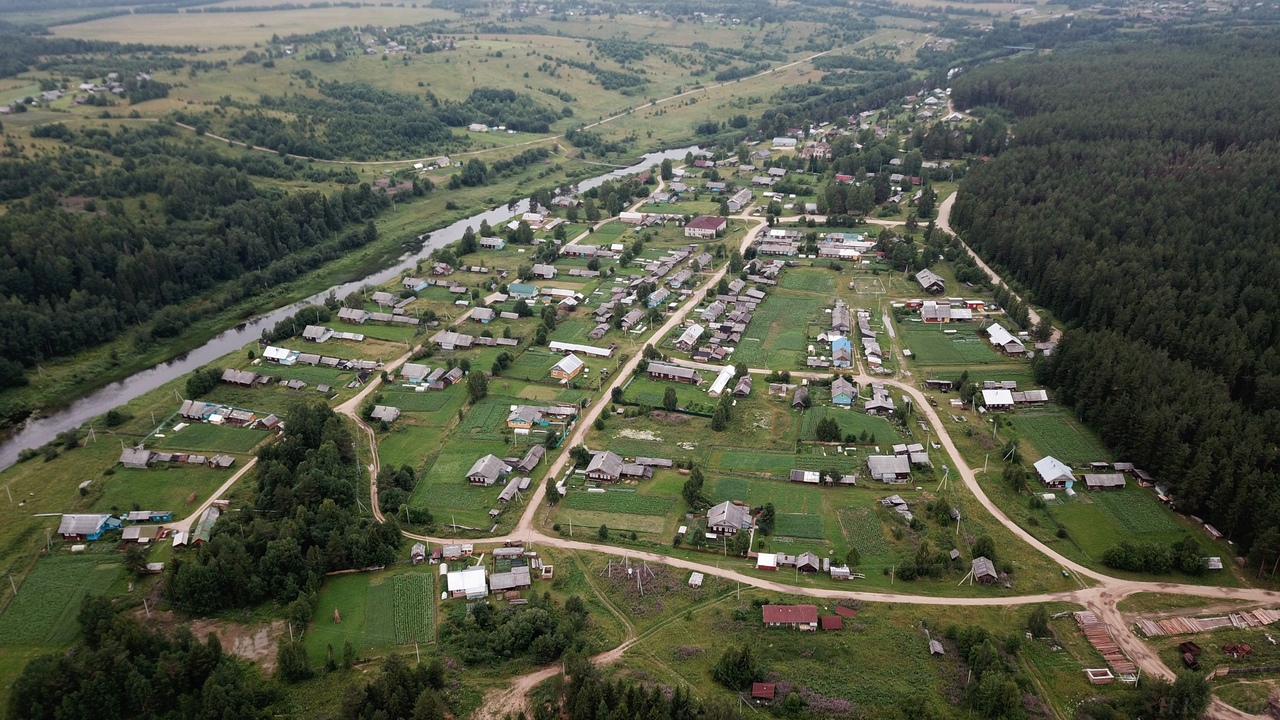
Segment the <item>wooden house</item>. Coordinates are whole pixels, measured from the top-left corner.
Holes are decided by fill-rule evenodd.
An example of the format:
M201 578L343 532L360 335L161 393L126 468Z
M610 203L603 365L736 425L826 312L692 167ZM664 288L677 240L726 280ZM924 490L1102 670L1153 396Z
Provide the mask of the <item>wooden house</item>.
M815 605L764 605L762 609L764 626L771 628L785 627L801 630L816 630L818 626L818 613Z

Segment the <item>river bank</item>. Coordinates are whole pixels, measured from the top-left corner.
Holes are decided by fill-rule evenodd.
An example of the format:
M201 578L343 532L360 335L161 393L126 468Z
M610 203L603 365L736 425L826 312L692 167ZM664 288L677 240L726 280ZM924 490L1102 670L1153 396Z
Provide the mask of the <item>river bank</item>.
M186 374L250 342L267 329L304 306L320 302L332 292L340 298L367 285L381 284L414 266L434 250L460 239L468 226L475 228L484 220L493 225L528 210L527 198L513 205L494 205L495 196L532 193L537 188L513 180L509 189L496 185L473 189L472 207L479 205L489 209L434 226L429 219L434 205L444 206L446 197L457 202L457 192L439 193L429 201L409 204L377 219L382 240L352 255L365 261L352 263L349 258L330 264L271 295L261 296L206 322L164 346L164 350L121 361L118 366L70 384L41 405L42 411L29 417L0 444L0 471L13 465L24 448L38 447L52 441L60 432L78 426L162 384ZM575 182L581 192L610 180L646 170L665 159L682 159L697 147L685 147L646 154L628 166ZM418 250L411 252L396 251L406 237L430 234ZM88 354L101 363L109 355L111 345ZM78 358L70 362L83 367L85 358Z

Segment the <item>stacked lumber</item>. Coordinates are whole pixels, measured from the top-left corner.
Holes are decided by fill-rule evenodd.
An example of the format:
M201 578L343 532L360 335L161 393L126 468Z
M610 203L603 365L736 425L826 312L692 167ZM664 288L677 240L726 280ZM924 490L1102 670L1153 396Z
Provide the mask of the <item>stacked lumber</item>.
M1156 621L1140 619L1134 624L1148 637L1156 637L1170 635L1183 635L1199 633L1225 627L1231 627L1242 629L1263 627L1280 620L1280 611L1261 609L1231 614L1227 616L1204 618L1173 618Z
M1126 657L1106 626L1091 611L1082 611L1074 613L1080 627L1086 638L1099 652L1115 673L1122 676L1135 674L1137 670L1136 666Z

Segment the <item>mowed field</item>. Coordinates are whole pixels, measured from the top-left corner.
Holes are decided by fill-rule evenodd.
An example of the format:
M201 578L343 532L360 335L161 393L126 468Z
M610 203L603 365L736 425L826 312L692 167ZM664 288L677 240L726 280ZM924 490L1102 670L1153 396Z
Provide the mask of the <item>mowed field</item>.
M996 352L987 340L979 336L976 323L955 324L957 323L928 325L908 321L899 325L902 345L911 350L920 365L984 365L1012 362ZM954 334L947 334L944 330L955 330Z
M76 619L81 600L88 594L104 593L120 574L121 568L115 556L95 552L77 555L60 553L42 558L20 586L18 592L0 614L0 646L59 646L72 642L79 630Z
M205 423L191 423L180 431L175 432L170 428L163 432L164 438L153 435L149 440L149 446L154 449L200 451L211 453L247 454L260 443L275 435L267 431L216 425Z
M1041 456L1052 456L1070 465L1081 466L1093 461L1107 461L1111 459L1110 454L1091 432L1072 419L1064 411L1040 410L1018 411L1009 417L1014 427L1025 440L1030 443Z

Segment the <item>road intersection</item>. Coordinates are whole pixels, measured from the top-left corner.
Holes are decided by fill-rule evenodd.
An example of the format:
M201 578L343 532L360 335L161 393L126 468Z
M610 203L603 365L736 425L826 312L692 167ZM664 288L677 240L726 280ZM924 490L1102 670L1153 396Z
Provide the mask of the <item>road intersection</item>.
M720 577L762 589L807 597L946 606L1016 605L1050 602L1068 602L1086 607L1108 626L1113 637L1143 673L1171 680L1175 675L1153 650L1134 635L1116 607L1119 602L1133 593L1149 592L1261 603L1278 603L1280 594L1269 590L1137 581L1111 577L1064 557L1023 529L989 498L953 442L941 419L926 397L913 385L860 372L852 378L860 383L880 382L910 396L917 411L929 422L936 437L969 492L997 520L1013 534L1072 573L1091 579L1094 585L1074 591L1016 596L944 597L803 587L761 579L724 567L655 553L584 542L543 533L534 520L545 498L547 483L537 484L516 527L506 535L488 538L484 542L523 541L560 549L617 555ZM378 453L373 431L358 415L360 405L378 386L381 378L375 378L356 396L336 409L352 419L368 439L370 455L370 500L374 517L384 522L378 506ZM636 369L643 356L638 353L617 370L599 398L577 421L564 443L568 448L581 444L596 418L603 412L613 389L622 386ZM552 667L515 680L511 689L495 694L485 708L509 710L518 707L526 690L558 670ZM706 291L712 291L727 271L726 267L711 275L669 319L649 337L655 341L666 336L684 321ZM1253 717L1215 699L1205 717L1238 720ZM745 250L767 226L764 220L744 213L732 218L754 224L741 241L740 252ZM546 477L558 477L566 471L570 458L564 452L549 467ZM955 199L954 194L941 204L937 226L949 231L948 216ZM413 540L446 544L457 540L403 532ZM596 659L604 662L617 660L633 639ZM390 371L410 358L408 353L387 366ZM979 260L980 265L999 283L999 276ZM768 373L763 369L751 369L752 373Z

